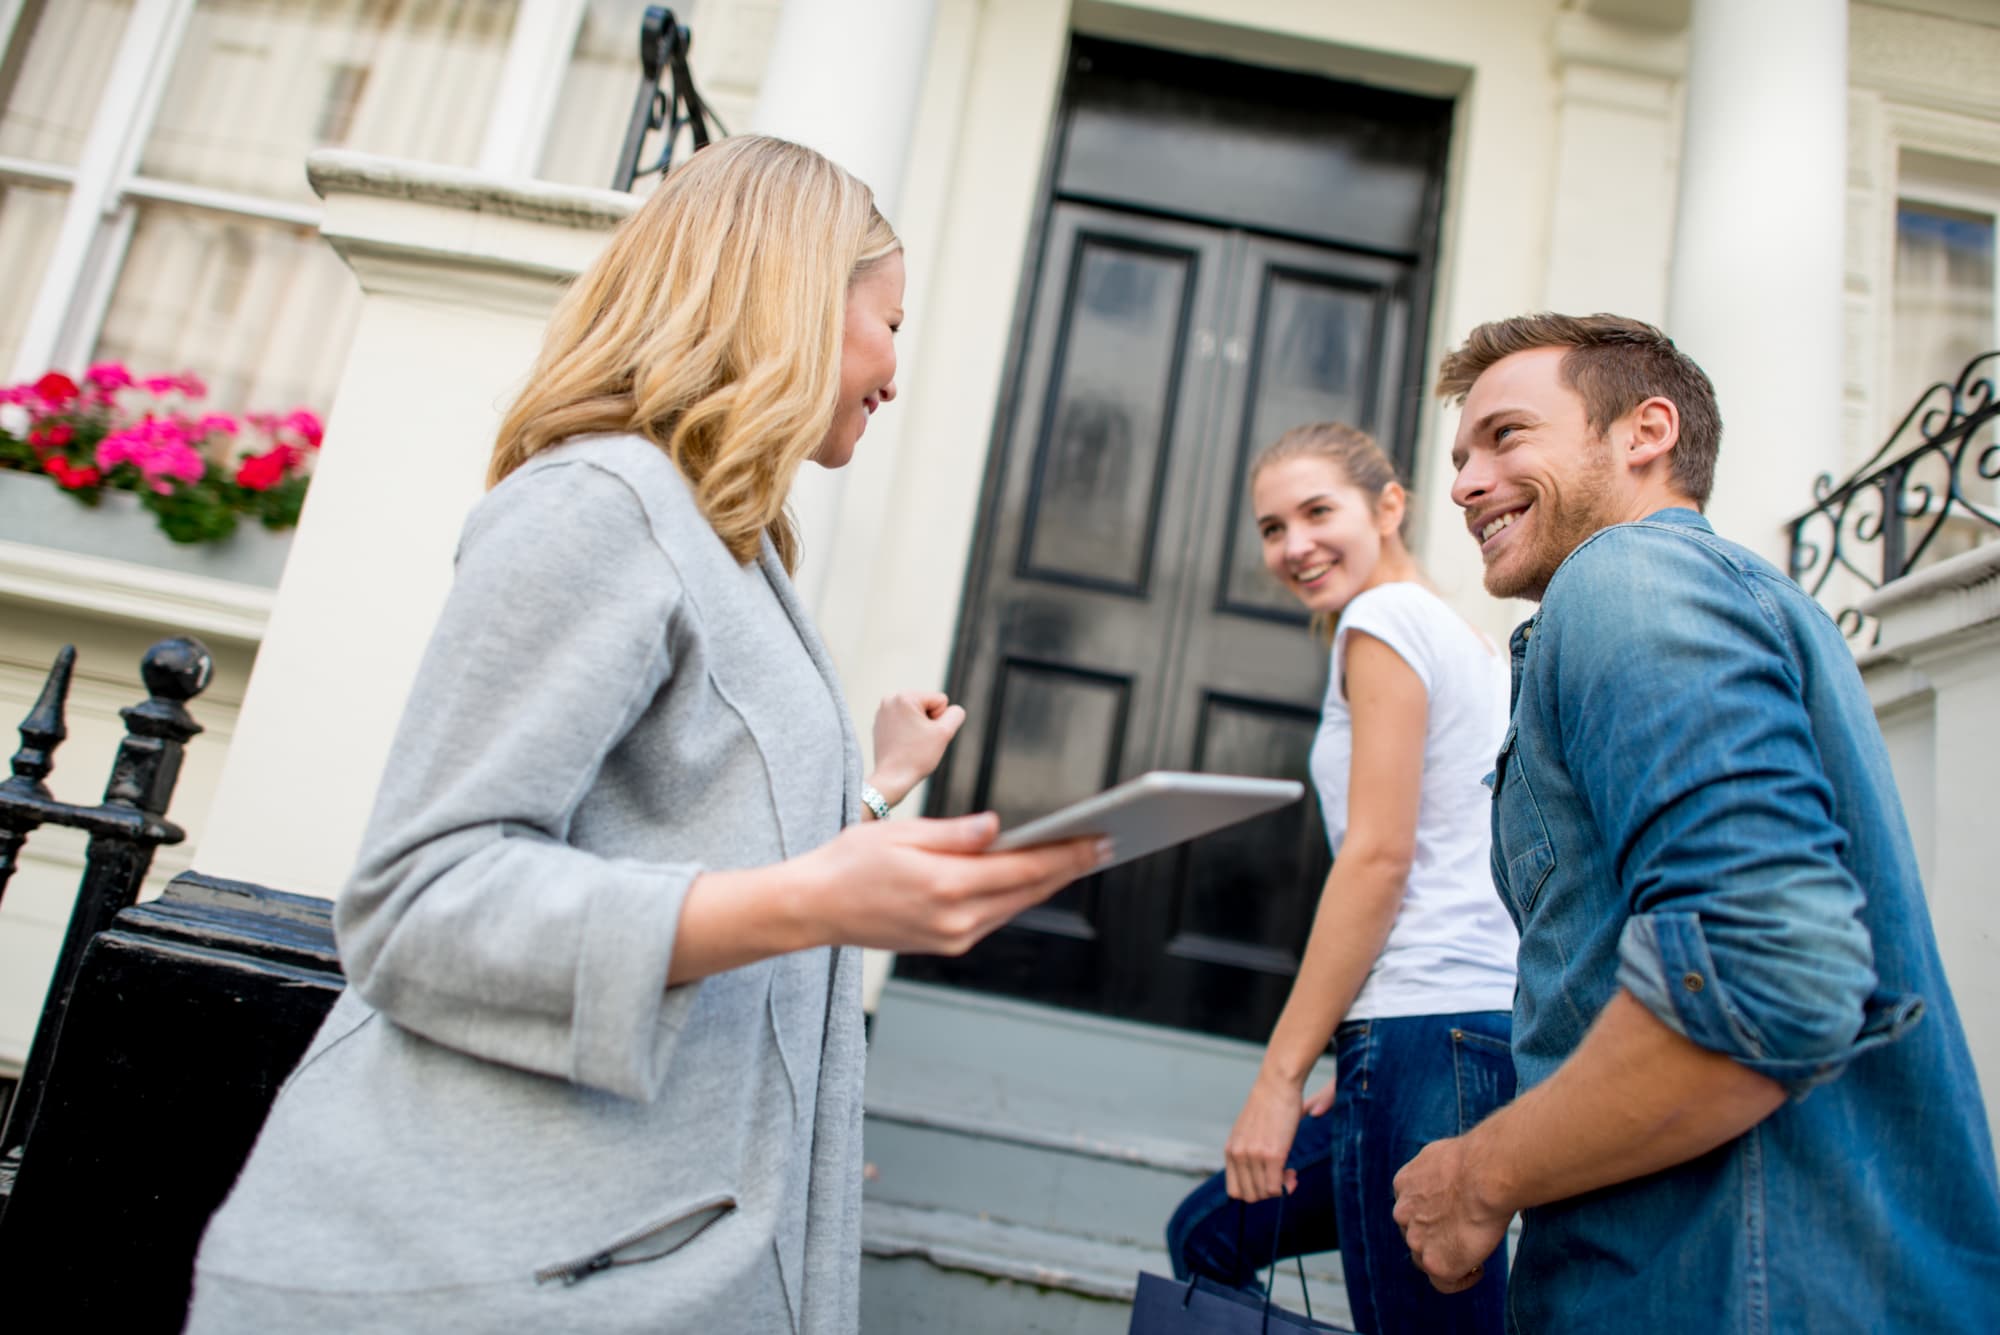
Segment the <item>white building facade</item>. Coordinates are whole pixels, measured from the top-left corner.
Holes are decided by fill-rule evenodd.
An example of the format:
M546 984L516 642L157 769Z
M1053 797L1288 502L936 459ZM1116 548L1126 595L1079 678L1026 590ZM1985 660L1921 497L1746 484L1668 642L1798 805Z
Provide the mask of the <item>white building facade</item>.
M1304 412L1365 417L1411 472L1417 553L1437 586L1476 623L1503 634L1523 610L1487 599L1447 490L1452 413L1426 394L1440 356L1478 322L1531 310L1616 311L1663 324L1717 381L1727 430L1712 516L1720 530L1785 562L1789 521L1879 447L1921 391L2000 343L2000 5L1990 0L1420 0L1394 5L1252 0L699 0L683 6L697 81L726 124L809 141L868 179L907 243L910 279L898 396L848 469L801 483L806 593L861 719L888 690L950 682L976 714L933 809L1009 804L1161 764L1283 768L1295 752L1310 644L1251 654L1276 666L1201 676L1229 648L1292 633L1242 580L1233 490L1244 450ZM0 534L0 716L24 714L58 645L77 642L82 660L57 792L80 799L95 787L146 643L176 630L202 635L218 659L174 813L192 837L158 864L330 895L343 877L497 417L526 367L545 304L627 206L607 185L638 77L635 0L439 0L405 7L299 0L0 0L0 246L17 298L0 311L0 359L18 381L100 360L204 375L220 407L309 405L330 412L321 478L277 587L105 558L82 528ZM1075 898L1014 951L1113 982L1028 981L1007 950L984 973L904 976L1124 1022L1250 1038L1257 1025L1214 1018L1235 987L1281 997L1287 916L1232 937L1186 894L1146 960L1113 962L1087 943L1126 929L1105 896ZM45 831L0 906L0 1068L23 1057L81 861L81 843ZM1954 917L1953 963L1968 974L2000 960L1992 914ZM1939 555L1979 540L1954 520Z

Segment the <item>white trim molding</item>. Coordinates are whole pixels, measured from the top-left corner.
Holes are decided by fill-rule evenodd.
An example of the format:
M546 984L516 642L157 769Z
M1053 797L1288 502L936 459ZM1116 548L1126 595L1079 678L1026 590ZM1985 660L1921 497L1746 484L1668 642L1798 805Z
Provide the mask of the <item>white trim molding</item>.
M0 599L92 614L146 626L189 631L221 640L254 645L261 641L274 599L273 590L202 576L184 574L0 539Z

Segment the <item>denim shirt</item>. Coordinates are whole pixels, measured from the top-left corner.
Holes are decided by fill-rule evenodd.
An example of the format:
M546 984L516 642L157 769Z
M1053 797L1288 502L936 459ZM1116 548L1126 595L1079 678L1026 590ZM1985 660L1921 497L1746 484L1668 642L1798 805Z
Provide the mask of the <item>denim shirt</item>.
M1768 563L1718 536L1693 510L1671 509L1593 535L1558 568L1538 613L1511 637L1515 712L1493 772L1493 876L1522 936L1512 1042L1522 1092L1551 1076L1619 987L1677 1032L1779 1082L1791 1098L1755 1129L1684 1165L1525 1212L1510 1297L1511 1330L1902 1332L2000 1331L2000 1192L1989 1130L1963 1031L1944 978L1888 756L1849 648L1822 609Z

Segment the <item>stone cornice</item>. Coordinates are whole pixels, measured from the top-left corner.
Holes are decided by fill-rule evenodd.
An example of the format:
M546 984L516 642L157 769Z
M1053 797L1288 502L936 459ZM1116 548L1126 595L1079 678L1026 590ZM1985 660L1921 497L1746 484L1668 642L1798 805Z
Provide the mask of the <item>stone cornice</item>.
M549 224L607 231L635 211L643 201L627 193L491 175L468 169L328 148L311 153L306 160L307 179L323 200L338 193L379 197Z

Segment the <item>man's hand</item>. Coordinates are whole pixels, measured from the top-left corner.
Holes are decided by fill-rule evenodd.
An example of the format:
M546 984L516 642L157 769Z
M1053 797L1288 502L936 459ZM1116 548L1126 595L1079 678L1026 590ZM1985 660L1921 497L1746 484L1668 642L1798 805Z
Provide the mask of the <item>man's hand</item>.
M1481 1279L1484 1262L1502 1242L1510 1216L1480 1201L1468 1160L1467 1136L1434 1141L1403 1167L1392 1182L1396 1198L1393 1217L1402 1230L1412 1258L1440 1292L1455 1293L1471 1287Z

